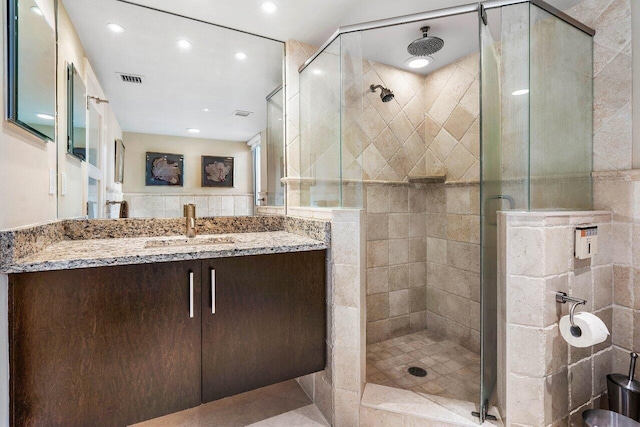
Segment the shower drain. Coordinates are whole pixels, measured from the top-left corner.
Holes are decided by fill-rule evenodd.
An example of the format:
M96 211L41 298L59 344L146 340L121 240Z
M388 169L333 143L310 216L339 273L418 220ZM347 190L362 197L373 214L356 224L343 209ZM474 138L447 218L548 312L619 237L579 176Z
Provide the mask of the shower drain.
M425 369L418 367L409 367L408 370L409 373L414 376L419 377L424 377L427 375L427 371Z

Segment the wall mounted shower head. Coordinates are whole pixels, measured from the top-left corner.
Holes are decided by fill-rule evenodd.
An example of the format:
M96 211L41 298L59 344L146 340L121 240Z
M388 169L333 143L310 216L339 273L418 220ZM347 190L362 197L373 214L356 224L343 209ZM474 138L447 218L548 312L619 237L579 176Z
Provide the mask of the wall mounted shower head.
M371 92L376 92L376 91L379 87L381 90L380 99L381 97L382 102L388 102L394 99L394 95L392 91L380 85L373 85L373 83L370 87Z
M426 26L419 29L423 32L423 37L414 41L408 45L407 49L408 53L414 56L428 56L433 54L442 49L444 45L444 40L440 38L432 36L428 36L427 33L431 27Z

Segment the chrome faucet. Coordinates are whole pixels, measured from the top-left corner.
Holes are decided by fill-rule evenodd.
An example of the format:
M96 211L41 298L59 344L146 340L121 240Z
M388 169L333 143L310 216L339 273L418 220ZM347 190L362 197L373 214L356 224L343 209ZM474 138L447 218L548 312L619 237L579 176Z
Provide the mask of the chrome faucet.
M185 204L183 207L183 214L186 219L185 233L188 238L192 238L196 236L197 232L196 227L196 208L195 204Z

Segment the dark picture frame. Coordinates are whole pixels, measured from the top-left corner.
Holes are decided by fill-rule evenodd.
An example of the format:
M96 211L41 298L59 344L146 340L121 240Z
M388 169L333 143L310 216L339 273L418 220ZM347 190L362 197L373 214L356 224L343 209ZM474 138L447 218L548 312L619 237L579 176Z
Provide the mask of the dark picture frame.
M223 187L230 188L234 187L234 157L206 156L202 156L201 179L201 187Z
M145 186L183 186L184 160L184 156L180 154L146 152L146 163Z

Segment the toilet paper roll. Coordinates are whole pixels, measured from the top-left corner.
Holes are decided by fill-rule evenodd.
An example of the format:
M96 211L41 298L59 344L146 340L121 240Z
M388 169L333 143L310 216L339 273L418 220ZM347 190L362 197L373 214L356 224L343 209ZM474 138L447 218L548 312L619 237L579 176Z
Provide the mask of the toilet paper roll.
M574 323L581 329L581 336L575 337L571 332L571 327L570 316L566 315L561 318L559 323L559 327L562 337L572 346L582 348L595 345L605 341L610 334L608 328L601 319L592 313L584 312L580 312L574 316Z

